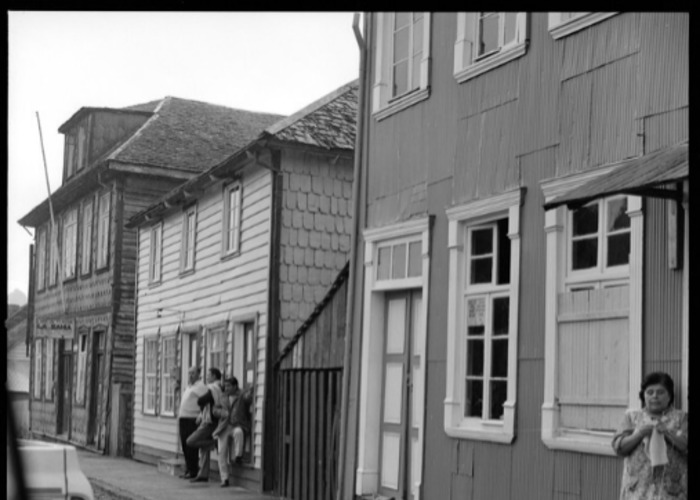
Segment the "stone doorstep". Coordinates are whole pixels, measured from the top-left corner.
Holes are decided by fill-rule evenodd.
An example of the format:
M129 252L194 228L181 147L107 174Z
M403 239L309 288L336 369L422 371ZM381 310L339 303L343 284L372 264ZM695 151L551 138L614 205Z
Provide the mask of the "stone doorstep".
M166 474L173 476L178 476L185 472L185 464L184 459L180 458L170 458L166 459L159 459L157 464L157 468L158 472Z

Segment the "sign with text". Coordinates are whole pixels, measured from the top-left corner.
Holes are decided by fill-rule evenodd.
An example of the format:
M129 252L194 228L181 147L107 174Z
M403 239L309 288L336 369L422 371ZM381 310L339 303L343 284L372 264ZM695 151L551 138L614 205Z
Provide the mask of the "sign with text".
M72 339L74 336L74 324L72 320L49 319L43 319L37 318L35 325L35 337L58 338L67 338Z

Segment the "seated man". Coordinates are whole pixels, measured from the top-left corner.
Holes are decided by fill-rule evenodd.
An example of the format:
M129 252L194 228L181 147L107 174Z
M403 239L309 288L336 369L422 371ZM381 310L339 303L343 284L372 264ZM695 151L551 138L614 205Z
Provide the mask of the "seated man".
M236 377L229 377L224 382L224 394L222 398L222 404L214 409L214 414L219 417L219 423L212 436L218 439L219 457L219 467L221 478L221 487L229 487L229 471L230 455L229 446L230 438L233 438L233 450L236 464L240 464L242 460L246 435L250 435L251 419L250 409L252 401L253 387L249 386L244 392L240 390Z

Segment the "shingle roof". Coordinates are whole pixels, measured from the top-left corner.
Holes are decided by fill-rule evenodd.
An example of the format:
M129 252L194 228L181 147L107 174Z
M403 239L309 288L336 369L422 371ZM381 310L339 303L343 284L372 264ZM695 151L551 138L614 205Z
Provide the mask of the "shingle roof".
M134 164L149 165L196 171L202 171L218 163L254 138L266 127L280 119L282 115L247 111L201 102L171 97L167 97L156 105L154 115L128 140L107 157L111 160ZM154 102L133 106L131 110L147 110L154 106Z
M256 145L272 138L283 143L292 143L326 149L352 151L354 147L356 124L356 113L358 102L358 79L342 86L290 116L279 121L267 128L255 138L221 162L175 188L165 195L157 202L131 217L127 223L127 228L141 224L147 219L161 216L173 207L181 205L191 200L186 192L200 190L214 182L211 176L225 170L245 156L246 151L250 152Z
M264 131L281 141L291 142L328 149L354 149L358 100L358 80L353 80L287 118L279 121Z

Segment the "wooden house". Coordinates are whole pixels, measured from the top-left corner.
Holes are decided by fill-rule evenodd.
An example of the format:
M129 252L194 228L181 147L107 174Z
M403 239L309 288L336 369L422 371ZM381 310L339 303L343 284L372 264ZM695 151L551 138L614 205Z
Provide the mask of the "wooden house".
M162 199L132 217L127 226L138 228L137 317L134 416L134 458L163 465L168 471L177 470L182 459L177 427L177 413L189 366L219 368L225 376L235 375L242 387L253 386L252 431L247 437L245 462L233 467L232 481L254 490L274 490L278 473L276 432L278 415L275 366L279 356L289 342L299 343L297 333L323 302L347 262L350 248L353 161L358 83L351 82L270 127L225 159L165 195ZM339 334L335 320L323 324L315 338L305 337L306 347L343 345L327 337ZM326 359L326 368L337 369L337 356Z
M137 231L124 225L128 219L177 185L220 161L259 133L261 129L278 120L279 116L238 110L195 101L167 97L160 100L125 108L83 107L58 129L65 139L62 185L45 200L21 219L18 223L36 229L29 291L29 314L32 368L31 378L30 428L35 437L65 441L104 452L126 456L131 454L134 383L135 281L137 250Z
M676 405L688 408L688 159L689 17L687 13L589 12L565 13L414 13L367 13L363 33L359 147L357 245L350 273L353 293L348 334L353 339L343 414L340 498L539 500L618 498L623 463L611 449L611 438L627 407L640 407L638 395L643 373L666 370L676 381Z

